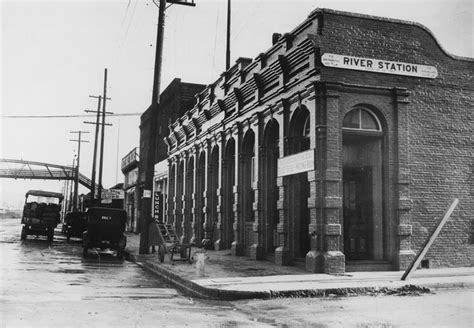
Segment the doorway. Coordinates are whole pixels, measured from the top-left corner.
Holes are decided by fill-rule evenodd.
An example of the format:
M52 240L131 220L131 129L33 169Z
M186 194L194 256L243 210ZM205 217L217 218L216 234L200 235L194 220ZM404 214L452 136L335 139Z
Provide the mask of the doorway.
M373 203L371 185L372 187L372 180L371 167L353 167L344 169L343 176L343 180L344 228L344 252L347 259L354 260L370 259L369 249L373 244L373 240L371 240L373 220L372 213Z
M374 113L366 109L356 108L348 113L344 119L343 128L343 247L346 260L384 260L383 181L382 163L383 147L383 134L379 120Z

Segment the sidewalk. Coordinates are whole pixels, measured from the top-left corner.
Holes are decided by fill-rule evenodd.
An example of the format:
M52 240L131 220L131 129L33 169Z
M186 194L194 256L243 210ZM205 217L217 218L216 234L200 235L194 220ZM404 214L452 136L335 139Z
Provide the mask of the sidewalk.
M319 274L309 273L301 268L293 266L279 266L267 261L257 261L242 257L232 256L229 250L219 251L206 251L205 272L204 278L198 276L195 263L191 264L185 261L171 261L167 254L164 262L160 264L157 254L139 255L139 234L127 233L126 256L128 260L135 262L146 269L152 271L171 285L194 297L227 300L258 298L293 297L367 294L384 292L389 293L395 293L410 290L416 291L425 288L433 289L446 288L474 288L474 268L421 269L414 272L408 281L400 281L403 271L352 272L338 275ZM198 248L193 249L194 253Z

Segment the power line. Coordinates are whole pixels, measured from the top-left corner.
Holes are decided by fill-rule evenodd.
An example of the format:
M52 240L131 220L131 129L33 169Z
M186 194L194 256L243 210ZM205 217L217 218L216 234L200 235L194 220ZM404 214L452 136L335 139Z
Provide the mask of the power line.
M79 114L77 115L5 115L1 117L3 118L24 119L24 118L28 119L47 118L72 118L91 117L95 117L95 115L91 114ZM110 117L114 117L135 116L139 116L143 114L142 112L138 112L134 113L128 113L114 114L110 115Z

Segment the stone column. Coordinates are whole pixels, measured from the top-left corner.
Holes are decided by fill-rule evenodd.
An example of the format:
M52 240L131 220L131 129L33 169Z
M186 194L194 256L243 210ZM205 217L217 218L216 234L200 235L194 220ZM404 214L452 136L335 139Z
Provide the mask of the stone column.
M318 256L323 253L323 234L322 213L319 206L317 208L321 187L321 178L316 168L321 166L320 151L316 151L316 147L321 146L320 139L316 132L317 131L316 126L321 126L321 122L318 121L317 116L321 111L317 112L316 103L316 97L314 84L311 84L308 88L309 95L305 100L305 105L308 109L310 117L310 149L314 150L314 170L309 171L307 172L310 191L309 193L308 204L310 218L310 222L308 231L311 237L310 242L311 249L306 256L306 270L312 272L318 272L317 261Z
M191 197L190 202L190 214L191 226L190 239L190 243L198 244L200 242L197 238L197 231L198 225L197 227L198 217L202 211L198 208L199 204L199 200L197 199L198 177L198 167L199 153L197 148L193 147L190 151L190 156L194 157L193 166L193 176L191 177L193 180L193 185L194 187L190 196Z
M316 185L318 196L316 202L316 207L321 217L321 228L316 230L321 240L320 248L313 259L307 257L307 269L312 272L339 273L345 272L345 257L342 251L342 244L341 240L342 228L342 132L339 103L339 92L340 84L327 83L316 83L316 134L317 138L316 155L316 163L317 181Z
M174 198L175 208L173 213L174 215L173 226L178 236L181 234L181 222L182 200L182 194L183 180L181 168L182 166L182 153L180 153L177 158L176 164L175 177L175 193Z
M181 231L180 241L183 243L189 240L189 232L187 228L187 223L189 219L188 211L189 203L189 197L187 193L187 187L188 183L187 178L187 170L188 162L189 158L187 152L183 152L181 159L183 168L182 177L182 181L181 206L180 213L181 223L180 227Z
M242 179L243 162L242 149L242 129L238 124L234 124L232 128L232 135L235 141L235 185L233 186L234 200L233 210L234 216L233 231L234 229L234 239L231 248L232 255L239 256L244 255L244 237L243 233L244 225L242 214L243 213L242 206L242 190L241 186L243 182Z
M289 193L289 181L290 177L286 176L277 176L277 185L279 193L279 198L277 202L277 207L279 215L279 222L277 226L277 235L278 233L277 247L275 250L275 263L279 265L287 265L291 264L291 255L289 243ZM289 117L284 118L284 115L288 116L288 113L285 113L285 101L282 100L278 105L276 109L277 118L279 125L279 158L285 157L286 139L285 133L288 129Z
M262 146L263 138L263 120L260 114L252 116L251 122L255 135L255 165L255 174L253 187L254 193L254 200L253 209L255 218L253 226L254 238L254 243L250 248L250 258L257 260L264 259L265 253L264 249L263 232L264 227L262 205L261 176L263 161L262 155L263 156Z
M225 242L224 239L225 234L223 230L224 230L224 222L223 224L225 213L225 206L224 183L227 166L227 161L224 155L225 154L226 138L224 132L219 132L216 136L216 143L219 148L219 155L218 168L213 168L218 170L217 174L218 180L217 188L216 192L217 196L217 202L218 203L214 204L217 217L217 223L216 228L217 236L214 236L216 240L215 239L214 246L215 250L220 250L224 249Z
M396 131L398 143L396 146L397 148L398 165L396 187L397 202L398 230L398 236L399 240L398 249L398 255L395 264L398 270L406 269L410 265L416 254L411 248L411 242L412 228L410 211L412 207L412 201L410 197L409 188L410 181L408 152L406 151L409 147L408 114L408 99L409 93L404 89L396 88L393 90L394 104L396 115Z
M203 242L207 243L211 243L211 237L209 232L212 227L213 223L213 218L211 218L211 210L210 206L212 206L211 194L209 189L210 187L210 167L212 152L210 141L205 139L203 148L205 152L205 163L204 167L205 173L204 188L202 210L203 215L203 219L202 226L204 230Z

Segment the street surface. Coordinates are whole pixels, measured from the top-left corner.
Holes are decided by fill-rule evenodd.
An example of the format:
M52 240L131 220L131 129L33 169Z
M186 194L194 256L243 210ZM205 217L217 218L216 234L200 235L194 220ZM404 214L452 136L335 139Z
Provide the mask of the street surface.
M88 260L82 259L82 248L79 240L71 239L70 243L57 231L53 242L50 246L45 237L28 236L26 241L20 241L21 219L0 220L0 279L1 283L0 306L0 327L122 327L201 326L210 324L252 326L258 325L251 316L234 310L230 303L200 301L183 296L174 289L162 283L153 276L134 264L123 260L118 260L111 254L103 253L95 256L91 250Z
M116 259L111 253L90 254L90 258L83 260L80 240L72 239L70 243L57 231L53 243L49 245L45 237L35 238L30 235L26 241L20 242L20 219L0 220L0 327L161 327L165 326L214 327L258 327L263 326L292 327L296 326L329 327L473 327L473 291L468 289L437 291L429 294L401 296L363 296L259 300L248 300L235 302L207 301L189 298L161 282L154 276L132 263Z

